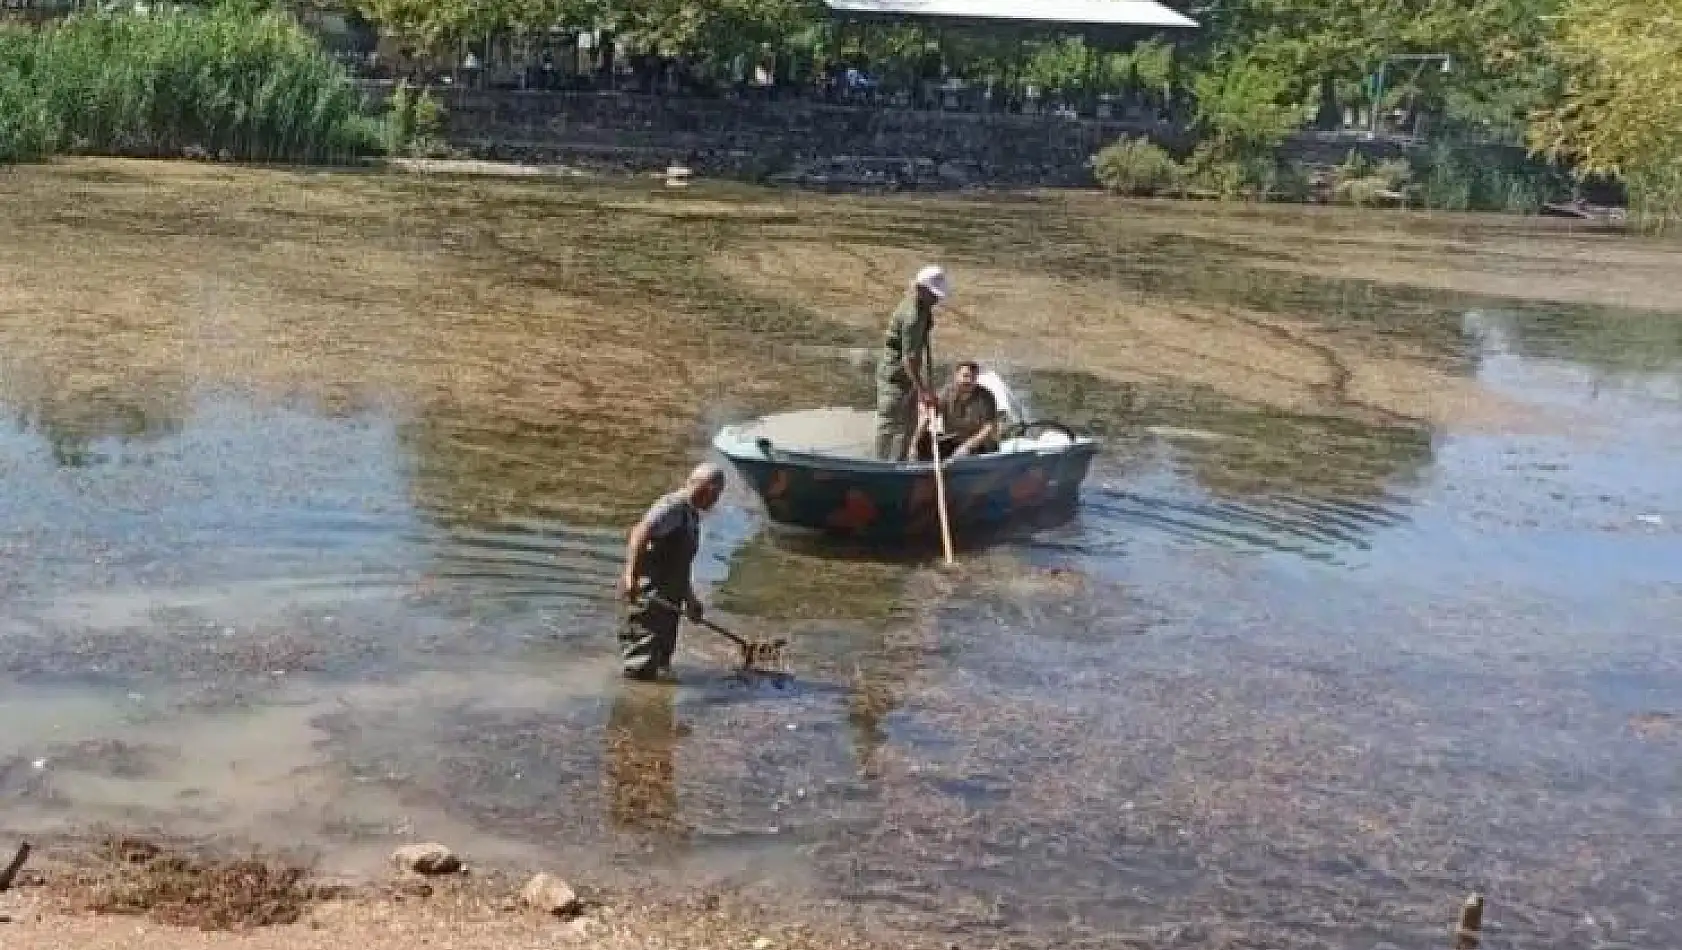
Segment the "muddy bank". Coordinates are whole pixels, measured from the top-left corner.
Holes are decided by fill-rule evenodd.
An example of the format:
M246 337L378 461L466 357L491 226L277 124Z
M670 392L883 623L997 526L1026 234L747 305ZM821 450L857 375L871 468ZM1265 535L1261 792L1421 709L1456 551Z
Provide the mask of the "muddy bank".
M10 945L40 948L116 945L133 948L269 948L291 950L351 945L386 950L442 943L461 948L504 948L512 944L630 949L732 946L800 950L876 950L885 946L839 927L827 929L796 921L735 894L692 892L679 897L592 888L562 912L543 904L543 892L531 887L532 873L465 864L459 873L423 874L395 867L380 875L334 873L301 858L187 843L116 837L97 842L61 840L37 850L10 890L0 893L0 937ZM567 886L551 873L545 879L549 888Z

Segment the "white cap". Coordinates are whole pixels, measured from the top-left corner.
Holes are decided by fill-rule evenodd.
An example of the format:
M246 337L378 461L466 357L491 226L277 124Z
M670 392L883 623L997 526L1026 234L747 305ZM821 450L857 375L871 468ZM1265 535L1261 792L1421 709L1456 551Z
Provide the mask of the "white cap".
M930 265L921 269L917 274L915 280L915 285L929 291L938 299L943 300L948 297L950 290L947 277L943 269L937 265Z

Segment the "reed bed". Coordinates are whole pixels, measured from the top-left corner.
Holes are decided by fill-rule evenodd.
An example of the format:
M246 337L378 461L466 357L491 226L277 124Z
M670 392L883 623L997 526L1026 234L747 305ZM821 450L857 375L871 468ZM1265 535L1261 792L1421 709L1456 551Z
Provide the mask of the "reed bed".
M207 10L79 15L42 29L0 29L0 161L35 161L59 153L94 153L149 157L201 154L245 160L320 163L342 162L382 150L380 121L365 114L362 96L348 76L287 13L223 3Z

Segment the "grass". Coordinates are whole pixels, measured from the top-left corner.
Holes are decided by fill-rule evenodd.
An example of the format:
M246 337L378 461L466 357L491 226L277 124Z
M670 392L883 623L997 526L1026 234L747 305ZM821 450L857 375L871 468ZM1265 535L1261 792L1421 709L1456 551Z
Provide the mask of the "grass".
M323 163L343 162L381 150L381 126L363 113L362 97L347 75L288 14L229 2L204 10L80 14L39 30L0 27L0 161L34 160L61 152L173 157L194 151L248 160Z
M211 931L237 931L296 923L321 896L306 868L259 857L232 859L194 856L139 839L119 838L109 841L103 851L103 860L79 875L71 886L73 908L90 913L147 917L159 923Z

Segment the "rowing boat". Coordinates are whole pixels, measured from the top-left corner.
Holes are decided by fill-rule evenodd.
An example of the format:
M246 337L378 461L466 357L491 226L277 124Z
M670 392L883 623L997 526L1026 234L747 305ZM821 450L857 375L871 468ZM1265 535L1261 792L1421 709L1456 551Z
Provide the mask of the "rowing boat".
M868 542L918 542L938 538L939 522L933 464L928 462L886 462L873 457L875 414L844 408L826 408L774 414L721 429L712 442L759 498L769 519L775 524ZM1099 443L1055 423L1017 424L996 452L947 460L943 468L948 507L954 535L968 536L1040 514L1073 512Z

